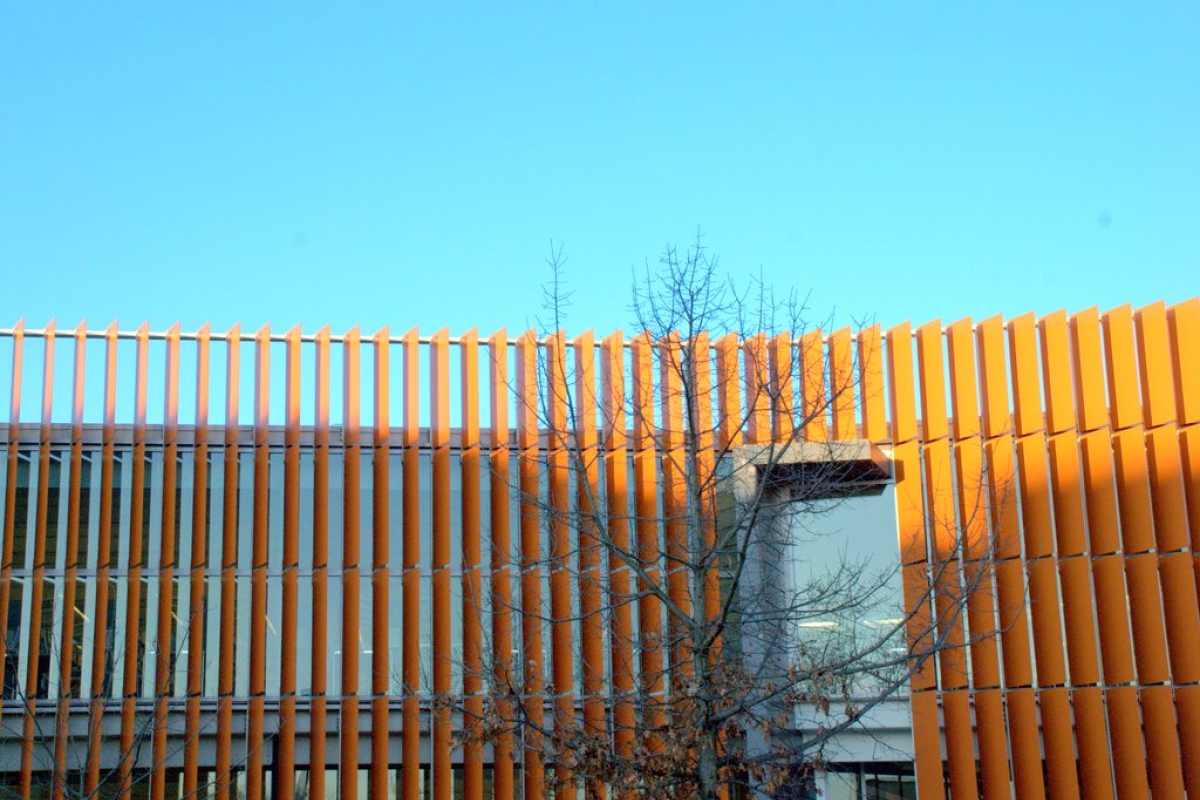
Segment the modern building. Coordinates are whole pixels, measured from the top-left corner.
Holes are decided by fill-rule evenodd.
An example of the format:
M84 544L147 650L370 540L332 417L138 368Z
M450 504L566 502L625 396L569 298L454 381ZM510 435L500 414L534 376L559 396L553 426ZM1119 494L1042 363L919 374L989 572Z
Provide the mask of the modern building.
M1200 798L1200 299L1175 305L890 328L704 342L704 400L688 414L660 390L674 339L537 336L361 333L183 330L14 328L0 331L0 395L8 398L0 482L4 510L0 587L0 792L18 796L275 797L542 797L537 756L517 744L464 745L455 736L461 716L435 699L478 692L492 662L535 668L569 710L608 724L618 700L616 617L596 627L580 606L598 600L552 571L521 570L575 529L538 517L564 494L541 470L568 447L594 456L606 499L670 503L670 453L693 422L713 434L699 444L714 453L787 441L845 442L882 461L888 489L843 509L851 545L877 547L899 560L910 635L946 644L913 673L909 687L828 744L811 788L827 798ZM542 625L494 610L531 602L548 610ZM774 385L773 404L756 408L755 388ZM794 381L784 363L812 365ZM815 723L798 709L796 730Z

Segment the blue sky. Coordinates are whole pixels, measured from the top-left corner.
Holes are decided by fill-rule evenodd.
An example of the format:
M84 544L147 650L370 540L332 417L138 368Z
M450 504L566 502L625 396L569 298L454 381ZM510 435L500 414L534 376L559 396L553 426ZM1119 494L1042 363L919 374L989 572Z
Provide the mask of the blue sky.
M564 245L575 299L571 329L628 327L630 270L703 229L705 242L732 273L760 271L772 285L810 291L814 316L873 317L885 323L1182 299L1200 293L1200 8L1191 3L684 3L359 5L252 4L8 4L0 5L0 324L45 322L169 326L291 324L465 330L525 327L536 315L551 241Z

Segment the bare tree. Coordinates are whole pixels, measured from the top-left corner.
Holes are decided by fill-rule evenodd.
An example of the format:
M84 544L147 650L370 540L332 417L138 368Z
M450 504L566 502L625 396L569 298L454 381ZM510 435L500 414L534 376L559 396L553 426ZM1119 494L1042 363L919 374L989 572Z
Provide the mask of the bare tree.
M588 335L569 346L561 330L568 295L563 291L561 250L552 252L547 334L540 344L536 414L541 431L538 480L521 480L520 603L493 595L491 614L516 613L523 629L521 666L491 663L481 654L466 654L474 697L440 697L463 716L461 743L523 742L527 780L543 777L549 787L585 786L589 796L726 798L734 796L798 797L828 743L898 691L940 650L959 645L966 600L986 576L988 559L963 533L985 508L959 508L959 519L928 520L942 544L927 577L931 588L900 603L897 562L883 564L847 554L806 576L791 567L807 541L807 521L854 496L880 492L888 478L886 459L857 433L856 406L863 392L858 377L881 353L859 351L856 365L846 330L827 341L820 330L805 331L804 306L793 293L778 297L761 280L739 289L698 240L685 250L670 248L635 281L632 309L639 332L626 346L619 333L597 347ZM541 629L548 629L552 647L540 648ZM971 569L960 569L969 546L974 557ZM802 713L817 721L812 727L797 724ZM593 378L598 352L601 389Z

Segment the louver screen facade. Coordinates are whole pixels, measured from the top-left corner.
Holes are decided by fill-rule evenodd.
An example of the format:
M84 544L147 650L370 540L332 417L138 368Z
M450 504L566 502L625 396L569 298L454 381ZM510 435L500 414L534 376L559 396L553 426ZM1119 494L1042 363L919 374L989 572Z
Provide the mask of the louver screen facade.
M568 446L595 456L592 480L616 504L669 504L675 480L665 457L694 419L713 430L711 453L788 437L801 418L806 441L867 440L890 458L902 575L914 639L936 633L948 646L914 672L909 688L917 789L921 798L1200 798L1200 299L1175 305L1049 315L764 338L728 336L701 342L704 402L688 416L660 390L663 359L679 342L639 336L434 335L256 331L13 328L0 333L0 387L8 396L2 463L3 549L0 570L0 784L18 796L268 797L540 798L544 791L542 753L504 735L486 744L458 741L459 713L434 698L464 694L468 713L496 665L518 666L543 683L554 702L536 714L575 716L602 730L629 710L630 665L664 655L624 653L642 610L608 616L584 613L631 579L597 553L578 572L602 576L586 583L540 559L580 534L568 525L545 523L545 510L575 491L542 476ZM804 404L827 393L824 384L854 386L825 406ZM963 613L952 613L952 589L973 584ZM774 405L756 409L756 386L775 384ZM781 363L808 364L796 386ZM512 613L514 607L545 608L544 620ZM673 547L671 526L662 526L662 554ZM646 406L636 425L624 409Z

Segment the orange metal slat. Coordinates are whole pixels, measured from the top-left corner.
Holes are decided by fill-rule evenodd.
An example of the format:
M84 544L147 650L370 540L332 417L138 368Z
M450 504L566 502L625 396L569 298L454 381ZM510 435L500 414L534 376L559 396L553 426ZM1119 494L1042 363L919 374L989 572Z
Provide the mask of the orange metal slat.
M603 551L600 524L603 520L600 502L599 452L596 425L597 401L595 377L595 344L592 332L585 332L573 342L575 373L575 409L574 431L578 449L576 487L576 503L580 520L577 543L579 564L577 580L580 614L580 646L584 725L586 730L596 736L603 735L605 726L603 645L604 639L600 559ZM594 782L587 787L588 794L595 797L603 789Z
M1042 723L1044 756L1046 765L1048 797L1058 800L1062 798L1073 800L1080 797L1077 765L1069 694L1067 688L1044 688L1038 691L1038 702Z
M569 565L572 554L571 532L568 520L570 513L570 478L572 454L567 451L568 425L568 408L573 402L569 395L564 332L560 331L550 336L544 347L546 386L546 406L548 427L547 480L547 505L550 555L549 564L552 667L555 731L562 731L573 727L575 714L574 675L574 656L572 649L571 575ZM573 793L573 779L569 767L569 757L556 764L555 775L568 794Z
M432 468L432 598L433 692L443 696L451 692L451 618L452 614L450 586L450 447L448 330L443 329L434 334L429 347ZM449 708L434 708L432 733L433 789L434 800L450 800L452 791L451 754L451 722Z
M1195 378L1200 375L1200 348L1196 344L1200 339L1200 298L1193 298L1174 305L1167 311L1172 363L1176 396L1177 422L1182 425L1200 422L1200 381Z
M800 347L801 351L800 358L802 373L803 411L806 422L803 433L805 439L811 441L826 441L828 437L828 429L827 418L830 412L832 393L827 393L826 381L824 372L825 360L823 351L824 339L821 330L817 329L804 334L801 339ZM790 415L794 412L794 405L790 397L782 396L785 401L784 407ZM781 435L787 430L780 430Z
M654 727L662 723L662 705L664 685L664 663L662 651L662 609L660 600L649 589L661 587L661 558L658 523L656 444L654 410L654 387L650 341L646 333L632 341L631 359L634 424L634 497L637 558L645 565L645 578L639 576L637 583L639 638L641 645L640 691L645 707L643 725ZM758 424L760 430L769 430L769 408L754 400L758 390L751 394L748 382L747 405L754 410L753 415L763 417ZM754 368L765 379L765 352ZM658 746L657 738L650 738L652 746ZM752 368L748 362L748 376Z
M1144 685L1170 681L1158 571L1158 558L1154 553L1127 556L1125 563L1134 648L1136 657L1138 681Z
M359 760L359 729L358 720L360 609L360 504L356 502L344 503L342 518L342 655L340 705L339 797L343 800L357 799ZM361 429L360 424L360 331L356 325L343 338L343 498L360 498Z
M1007 325L1011 365L1012 391L1017 435L1021 437L1044 430L1039 374L1035 322L1031 312L1009 321Z
M96 610L94 623L93 658L91 677L92 699L89 710L87 763L85 768L84 795L94 796L101 782L101 734L106 699L98 687L104 687L109 666L107 652L111 645L108 635L109 618L110 572L112 566L111 536L101 535L97 541ZM111 531L113 510L112 497L115 448L116 359L117 351L117 325L113 322L105 332L104 405L102 431L101 475L98 531ZM0 574L0 628L7 630L7 605L9 601L9 570L11 566L11 538L6 520L4 572ZM0 643L0 682L3 678L4 647ZM15 450L10 455L10 469L15 466ZM19 387L19 376L14 376L14 386ZM185 756L185 765L196 761ZM13 488L11 471L8 485ZM8 499L8 508L12 508L12 500ZM19 351L14 361L20 362Z
M1060 615L1060 602L1058 590L1058 578L1054 560L1049 558L1026 561L1026 568L1031 622L1036 660L1038 686L1056 686L1066 683L1066 668L1064 654L1064 633Z
M917 691L912 696L912 719L917 791L922 800L942 800L946 797L941 748L942 737L939 720L938 697L936 691Z
M70 461L68 483L68 512L64 558L65 569L63 578L59 654L59 701L56 716L55 741L55 765L58 772L64 775L67 768L67 746L70 702L78 687L73 686L72 671L75 649L76 588L80 517L81 472L82 462L85 360L86 350L86 322L82 322L75 330ZM65 786L56 778L52 785L52 798L61 798Z
M907 322L887 330L887 366L891 414L891 440L893 444L899 444L914 439L917 435L916 411L913 384L913 366L911 326Z
M1095 593L1097 618L1103 622L1099 627L1099 637L1105 683L1110 685L1127 683L1135 680L1134 659L1132 647L1128 604L1125 583L1124 558L1118 554L1092 558L1092 571Z
M1098 687L1087 687L1072 690L1072 707L1075 715L1078 743L1079 772L1084 798L1113 798L1113 776L1105 726L1102 690Z
M790 441L794 434L796 406L794 384L796 362L792 350L792 341L790 333L784 332L773 336L768 343L768 364L770 392L772 403L772 440L778 442ZM823 417L817 417L824 408L811 404L808 394L803 394L804 420L809 420L806 425L802 422L804 437L818 439L818 428L823 432ZM806 371L801 373L802 388L807 389L810 378ZM801 370L808 370L810 359L802 358ZM822 365L818 364L816 369L820 370Z
M1075 686L1098 684L1101 679L1096 640L1096 620L1094 614L1094 603L1091 588L1090 561L1086 557L1080 556L1067 559L1060 559L1058 563L1061 582L1062 604L1071 682Z
M1177 417L1175 388L1166 308L1162 300L1139 309L1134 315L1136 332L1139 375L1141 380L1144 418L1144 423L1148 429L1175 421Z
M541 545L539 423L538 414L537 341L535 332L531 330L521 336L516 347L517 365L518 468L520 493L520 527L521 609L526 610L542 608L541 577ZM536 731L542 727L544 718L544 681L542 666L545 659L540 615L522 613L521 618L523 662L521 676L524 712L531 724L524 743L524 791L527 800L539 800L543 797L545 776L542 738Z
M613 740L618 756L629 757L634 739L635 715L633 700L635 690L634 663L632 651L632 616L630 568L620 554L631 554L628 512L628 452L626 445L624 350L621 332L617 331L604 339L602 368L603 416L605 424L605 470L607 514L609 604L611 608L611 694L613 709ZM736 360L736 337L725 337L718 345L718 360L722 359L721 348L732 351ZM731 431L725 431L722 437L731 440ZM726 387L717 389L723 397Z
M931 566L939 635L947 646L938 653L942 689L967 687L967 665L960 601L962 593L954 502L953 476L948 439L924 444L925 487L927 496L925 522L932 531L934 558ZM954 721L947 719L948 738L967 736L970 726L958 731L953 729Z
M1012 798L1008 746L1003 699L1003 693L999 688L973 690L972 695L976 721L976 738L978 742L982 792L983 800L1008 800Z
M491 635L493 651L493 686L500 697L497 701L497 713L504 719L512 715L512 709L503 698L506 689L511 686L512 618L510 502L508 395L507 336L505 329L500 329L489 338L489 392L491 431L489 459L490 475L489 512L491 540L490 568L490 589L492 598ZM503 730L493 741L493 791L496 798L512 798L514 774L512 734ZM415 780L411 791L405 783L405 791L416 793L417 785ZM405 750L405 763L409 764L409 755ZM415 754L419 759L419 738ZM408 624L406 604L405 631ZM413 770L414 777L419 779L419 773Z
M998 643L995 619L996 611L988 530L988 519L983 478L982 445L976 436L969 440L954 444L954 458L957 487L959 529L963 538L962 542L968 626L972 634L970 653L972 668L972 684L976 689L1000 686Z
M953 323L946 328L946 342L950 381L954 437L961 441L980 435L980 417L975 362L975 350L974 333L971 318L967 317Z
M477 330L473 330L459 338L461 403L460 408L461 451L462 518L461 541L462 566L461 589L462 593L464 729L469 732L473 720L481 718L483 711L483 658L482 613L483 605L480 530L481 526L481 458L479 416L479 371ZM483 800L483 754L480 742L468 740L463 747L463 800Z
M40 659L42 650L48 648L51 638L43 634L43 627L53 623L44 620L43 603L45 588L45 552L46 548L49 481L52 396L53 390L55 340L53 320L47 327L44 342L41 425L39 429L38 482L35 504L35 524L33 558L33 573L30 581L29 626L25 632L27 657ZM34 754L35 720L33 714L24 714L19 784L22 797L31 797ZM41 696L39 684L44 677L42 671L31 667L27 671L23 697L30 701Z
M1093 431L1108 425L1109 419L1099 317L1097 310L1093 308L1072 315L1070 319L1070 333L1078 424L1080 431Z
M882 346L879 324L859 331L857 338L858 382L858 398L861 405L862 422L861 437L874 442L882 442L890 440L886 417L883 372L884 352Z
M285 357L285 433L282 568L281 585L282 592L280 637L279 720L275 762L276 778L273 797L279 800L291 800L295 792L295 719L297 679L296 670L298 612L300 441L300 329L297 325L287 333Z
M18 448L20 437L21 391L23 364L23 321L18 321L12 335L13 342L10 407L9 419L6 429L7 454L3 528L3 554L0 563L0 629L8 630L12 583L11 578L14 557L13 548L15 525L17 479L19 457ZM0 685L4 685L6 667L8 662L7 635L0 638ZM90 763L98 761L98 752L95 757L89 756L89 775L93 774ZM106 419L106 432L111 428ZM106 369L112 367L110 361Z
M1048 440L1050 463L1050 482L1054 504L1053 512L1056 552L1060 557L1079 555L1088 551L1084 521L1086 506L1082 491L1080 454L1076 434L1072 432L1051 435Z
M992 538L991 549L996 559L1020 558L1022 552L1020 522L1020 513L1017 501L1018 490L1014 456L1014 445L1011 437L1006 435L984 442L986 470L985 477L988 491L989 519Z
M1007 687L1024 687L1033 685L1030 639L1025 586L1024 564L1018 559L998 561L994 566L999 616L1002 659L1004 670L1004 682Z
M919 327L916 332L918 359L918 372L920 383L920 400L922 440L927 442L945 438L949 433L944 375L945 371L942 347L941 320L936 320Z
M269 395L270 377L269 370L270 336L269 327L265 326L256 334L255 378L253 538L251 571L250 680L250 697L247 723L246 800L259 800L263 796L264 728L266 678L266 634L269 504Z
M208 528L208 455L209 345L210 329L207 323L197 332L196 355L197 360L193 468L192 534L190 551L189 622L188 641L198 645L188 648L187 671L187 702L185 719L183 793L186 798L194 795L199 787L200 718L205 666L206 644L204 640L207 623L206 572L208 564L207 544ZM97 612L99 616L102 598L97 594ZM102 524L100 530L108 530L109 526ZM106 585L103 601L107 605ZM102 548L107 537L101 537Z
M1191 425L1180 430L1179 437L1181 450L1182 470L1188 514L1188 527L1190 535L1190 544L1194 554L1200 553L1200 425ZM1200 589L1200 572L1197 576L1198 589Z
M1119 735L1110 735L1113 757L1113 767L1117 796L1122 800L1145 800L1150 797L1147 770L1147 759L1143 739L1137 688L1130 686L1108 687L1105 691L1105 702L1109 732L1124 732Z
M1196 744L1196 738L1200 731L1200 686L1190 685L1175 687L1175 701L1183 743L1182 754L1182 763L1186 788L1189 796L1200 795L1200 748Z
M1047 448L1044 434L1037 433L1017 439L1018 486L1021 500L1021 517L1024 535L1024 553L1026 558L1049 557L1054 551L1054 530L1049 491L1050 485L1047 466Z
M419 425L420 343L417 329L413 328L404 335L402 344L404 408L402 478L403 487L402 508L403 543L402 548L402 687L403 693L402 716L402 782L404 796L418 796L421 784L421 741L420 718L421 645L420 572L421 557L420 510L420 476ZM493 492L494 502L498 502L499 493ZM503 780L504 774L498 774L498 779Z
M1173 681L1179 684L1200 682L1200 651L1197 647L1197 639L1200 635L1200 612L1197 602L1193 570L1192 554L1184 551L1160 555L1158 564L1162 589L1164 616L1169 644Z
M922 467L919 444L908 442L895 448L893 455L896 480L896 494L905 605L910 615L906 625L907 640L915 655L924 655L933 635L933 615L930 578L926 570L927 557L925 533L926 514L921 487L921 473ZM913 690L933 689L936 685L933 658L918 664L910 680Z
M925 563L928 559L926 532L927 515L925 511L921 480L922 462L919 444L912 442L895 446L892 457L898 518L900 555L902 565Z
M1107 311L1102 316L1104 345L1110 403L1111 424L1114 430L1121 430L1140 423L1142 415L1137 379L1138 371L1132 326L1132 314L1129 304Z
M715 344L716 354L718 431L718 448L723 451L740 444L743 432L743 418L740 394L741 384L739 377L739 344L737 334L730 333L718 340ZM618 395L624 397L625 390L622 378L622 384L615 389Z
M1184 482L1184 467L1180 452L1178 431L1173 423L1168 423L1147 432L1146 437L1148 469L1152 503L1156 546L1159 552L1170 552L1187 548L1190 542L1188 532Z
M138 644L140 636L141 577L143 566L142 540L140 536L131 536L128 551L127 574L127 595L122 693L122 717L120 747L127 753L133 745L136 732L136 699L138 692ZM142 498L145 484L147 370L148 366L149 332L148 324L144 323L137 331L134 438L131 498ZM135 499L131 504L129 531L141 530L145 511L142 503ZM128 759L120 764L119 792L128 792L131 785L133 764ZM218 769L221 753L218 741ZM220 800L220 788L218 784L218 796Z
M700 509L704 548L708 554L716 551L716 473L717 455L714 445L716 434L713 428L712 403L712 367L708 335L700 332L690 344L690 356L694 388L688 425L694 436L697 501ZM697 602L706 609L706 619L713 622L719 616L721 603L719 566L714 563L707 572L702 585L696 585ZM713 646L715 653L721 645L718 640ZM853 428L853 408L851 407L850 424Z
M313 479L312 584L312 673L310 711L309 768L309 793L312 798L325 798L327 758L326 720L327 716L327 685L326 662L328 646L328 558L329 514L328 506L330 426L330 329L327 324L315 336L315 373Z
M981 418L985 438L990 440L1012 432L1009 403L1009 384L1004 345L1004 323L998 315L976 323L976 334L980 388Z
M1088 519L1089 549L1094 556L1119 552L1121 548L1121 533L1117 515L1114 456L1109 430L1103 429L1081 435L1079 439L1083 464L1083 479Z
M1045 800L1044 769L1040 739L1037 706L1035 692L1030 688L1008 688L1004 693L1009 725L1009 733L1011 742L1013 782L1016 796L1020 800Z
M691 616L690 557L688 545L688 510L685 496L688 465L683 446L683 391L694 392L695 386L684 387L682 348L677 334L671 334L659 343L659 385L661 393L662 433L661 481L668 596L675 611L668 612L668 636L670 640L671 669L681 671L686 681L692 673L690 648L677 615L687 618ZM792 401L782 382L771 387L777 409L782 401L790 409ZM777 428L780 435L791 425L791 411L786 411L787 422L776 420L781 427ZM790 337L787 341L789 350L786 357L790 359ZM790 369L785 383L790 384ZM773 381L783 376L772 375Z
M226 406L223 461L221 599L220 642L218 660L218 706L215 780L217 800L229 800L232 787L232 746L234 671L236 631L236 585L238 526L238 493L229 489L239 485L238 443L240 367L240 325L235 325L226 335L227 350L226 365Z
M373 336L374 370L374 439L372 443L372 549L371 572L372 614L371 751L369 793L376 800L386 800L389 791L388 782L389 764L388 751L389 729L388 696L391 673L389 640L390 498L390 444L391 440L389 382L389 329L386 325Z
M744 431L747 442L753 444L768 444L771 438L771 397L767 347L764 334L761 333L751 337L747 337L743 343L745 370L744 374L746 398L745 402ZM635 387L640 370L640 366L635 360Z
M1148 769L1151 788L1154 797L1184 798L1183 767L1177 726L1175 701L1172 686L1163 685L1143 688L1140 693L1142 704L1142 717L1145 728Z
M955 800L971 800L978 797L978 777L971 714L971 694L966 689L943 691L942 701L945 747L946 747L951 795Z
M176 550L175 528L178 511L176 500L178 437L179 344L180 327L177 322L168 333L166 356L166 382L165 391L163 473L161 501L162 511L160 534L159 591L157 617L155 683L155 707L153 727L151 797L158 800L166 797L166 777L168 705L172 691L174 659L173 615Z
M1042 362L1042 375L1045 387L1045 413L1047 433L1055 434L1075 428L1076 420L1072 381L1071 361L1072 357L1067 318L1064 312L1058 311L1039 319L1039 326Z
M830 334L828 344L829 395L832 408L832 435L835 440L844 441L858 438L858 430L855 418L856 392L856 385L853 367L852 340L850 328L844 328Z

